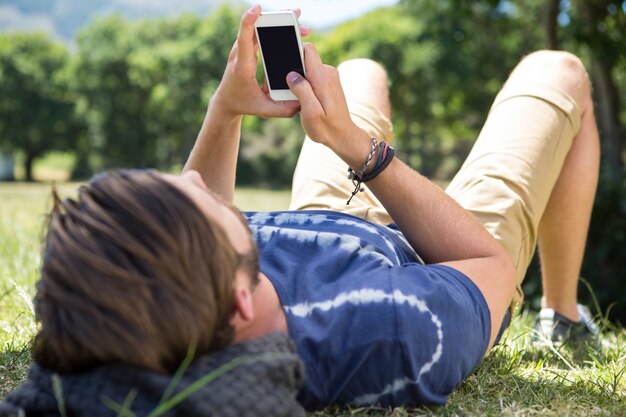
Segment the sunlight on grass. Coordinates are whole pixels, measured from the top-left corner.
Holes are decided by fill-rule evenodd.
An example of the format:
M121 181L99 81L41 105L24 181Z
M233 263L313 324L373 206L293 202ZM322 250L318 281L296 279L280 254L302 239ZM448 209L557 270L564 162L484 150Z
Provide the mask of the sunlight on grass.
M274 211L287 210L289 205L290 197L290 191L280 191L246 188L236 190L234 198L234 205L243 211Z
M30 358L28 351L29 344L36 331L36 327L32 310L32 303L41 260L41 245L46 217L52 205L51 191L53 186L49 183L38 183L0 182L0 399L24 378ZM255 189L236 190L235 201L243 210L279 210L287 208L289 200L289 191L271 191ZM79 183L66 183L57 185L57 190L62 197L75 196Z

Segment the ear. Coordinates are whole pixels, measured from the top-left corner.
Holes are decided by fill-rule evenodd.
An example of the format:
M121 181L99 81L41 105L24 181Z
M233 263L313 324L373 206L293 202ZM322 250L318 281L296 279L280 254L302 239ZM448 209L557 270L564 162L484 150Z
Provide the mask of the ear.
M233 297L233 302L234 306L233 311L233 320L250 321L254 318L254 312L253 299L251 291L248 285L244 285L236 284Z

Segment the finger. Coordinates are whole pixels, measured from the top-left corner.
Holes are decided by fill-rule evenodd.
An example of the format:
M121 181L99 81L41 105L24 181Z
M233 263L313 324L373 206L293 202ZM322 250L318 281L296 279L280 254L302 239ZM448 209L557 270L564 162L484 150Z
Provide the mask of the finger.
M305 66L307 73L307 78L315 78L322 75L323 64L321 58L314 45L311 43L306 42L303 46L304 52L304 56Z
M342 88L338 71L335 67L329 65L323 64L324 74L322 84L324 84L325 88L314 89L315 92L326 113L331 114L347 111L347 106L345 96Z
M257 107L263 110L258 115L265 118L275 118L273 117L288 118L293 117L300 109L301 106L299 101L281 101L279 102L275 101L268 96L264 95L261 100L261 101Z
M301 36L306 36L310 35L311 31L311 28L307 26L303 25L300 25L299 27Z
M311 33L311 29L309 26L303 25L299 25L299 29L301 37L302 36L307 36ZM293 8L288 10L292 11L298 18L301 17L301 9L297 8Z
M259 5L257 4L244 13L241 20L239 32L237 38L239 52L244 56L248 56L254 53L254 24L260 13L261 9Z
M228 61L229 62L231 62L233 60L237 53L238 48L237 47L237 42L236 40L233 44L233 45L229 54Z
M293 71L288 74L286 78L288 86L295 96L299 99L303 113L310 114L318 114L323 115L323 109L312 88L309 82L297 72Z
M301 108L301 103L296 100L291 101L285 101L277 103L280 109L277 115L271 117L281 117L286 118L284 117L290 118L299 112Z
M265 78L264 76L262 84L261 89L264 93L264 94L268 95L269 93L269 89L266 76Z

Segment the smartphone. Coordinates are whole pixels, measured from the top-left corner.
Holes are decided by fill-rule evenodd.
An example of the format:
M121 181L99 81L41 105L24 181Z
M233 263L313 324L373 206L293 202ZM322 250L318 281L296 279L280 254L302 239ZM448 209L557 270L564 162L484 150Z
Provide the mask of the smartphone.
M306 77L303 55L303 50L297 16L292 11L280 11L278 12L262 12L255 24L255 28L269 92L271 98L278 101L297 100L296 96L290 91L286 81L287 73L295 71Z

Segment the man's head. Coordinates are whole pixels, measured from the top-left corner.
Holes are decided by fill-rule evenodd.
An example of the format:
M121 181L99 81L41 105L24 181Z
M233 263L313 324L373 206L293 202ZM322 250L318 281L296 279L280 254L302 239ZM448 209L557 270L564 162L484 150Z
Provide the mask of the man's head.
M236 295L240 288L249 289L257 282L256 250L245 225L237 215L207 190L185 188L193 185L195 173L182 177L165 176L152 171L120 171L100 175L80 189L77 200L60 201L56 196L45 244L41 274L35 299L36 316L42 323L33 348L34 359L43 366L61 372L73 372L87 369L100 363L120 362L160 372L170 372L176 369L187 354L191 345L199 355L231 343L234 334L231 322L238 303Z

